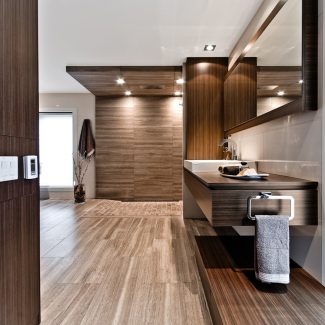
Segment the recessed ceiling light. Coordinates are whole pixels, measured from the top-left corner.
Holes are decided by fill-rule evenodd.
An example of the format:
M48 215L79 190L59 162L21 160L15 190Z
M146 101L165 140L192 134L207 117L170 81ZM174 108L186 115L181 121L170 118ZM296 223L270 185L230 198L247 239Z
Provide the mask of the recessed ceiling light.
M174 95L175 93L175 96L181 96L182 94L182 92L180 91L175 91Z
M125 84L125 80L123 78L119 78L116 80L117 84L121 85Z
M303 82L302 78L300 81L299 79L299 84L302 84Z
M284 91L280 91L278 92L277 93L278 96L283 96L285 94Z
M125 90L125 95L128 96L132 95L132 92L128 90L126 92Z
M181 79L177 79L176 82L178 84L184 84L185 83L184 79L180 78Z
M205 45L204 47L204 51L214 51L216 47L216 45Z

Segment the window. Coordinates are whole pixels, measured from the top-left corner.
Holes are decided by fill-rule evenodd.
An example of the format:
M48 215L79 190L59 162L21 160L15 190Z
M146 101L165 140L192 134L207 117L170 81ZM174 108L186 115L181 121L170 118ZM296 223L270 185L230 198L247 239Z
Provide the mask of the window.
M40 113L39 117L40 158L40 185L45 186L62 188L63 187L73 187L73 117L72 113Z

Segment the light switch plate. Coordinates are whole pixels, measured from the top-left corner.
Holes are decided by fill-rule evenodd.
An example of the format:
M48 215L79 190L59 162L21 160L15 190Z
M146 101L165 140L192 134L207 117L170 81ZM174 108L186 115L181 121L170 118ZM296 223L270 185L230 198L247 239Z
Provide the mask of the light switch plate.
M13 180L17 180L18 178L18 157L16 156L0 156L0 182L10 181Z
M23 157L24 169L24 178L27 179L33 179L38 178L38 157L34 155L28 155L30 156L25 156Z

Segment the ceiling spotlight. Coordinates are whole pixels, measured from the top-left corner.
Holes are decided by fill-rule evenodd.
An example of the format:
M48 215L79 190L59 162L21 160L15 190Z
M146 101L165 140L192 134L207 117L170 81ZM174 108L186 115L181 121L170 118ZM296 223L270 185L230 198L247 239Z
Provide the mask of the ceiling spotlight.
M177 79L176 82L178 84L184 84L185 83L184 79L180 78L181 79Z
M300 81L299 79L299 84L302 84L303 82L302 78Z
M277 93L278 96L283 96L285 94L284 91L280 91L278 92Z
M216 45L205 45L204 47L204 51L214 51L216 47Z
M182 92L180 91L175 91L174 95L175 93L175 96L181 96L182 94Z
M132 95L132 92L128 90L126 92L125 90L125 95L128 96Z
M121 85L125 84L125 80L122 78L118 78L116 81L117 84Z

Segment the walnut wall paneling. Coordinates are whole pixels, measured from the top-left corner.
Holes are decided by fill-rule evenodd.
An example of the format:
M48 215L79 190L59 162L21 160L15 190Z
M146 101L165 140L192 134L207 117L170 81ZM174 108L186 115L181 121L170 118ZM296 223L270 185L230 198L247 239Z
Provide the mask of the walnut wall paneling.
M25 181L23 177L22 162L22 156L30 154L38 155L38 61L37 12L38 2L34 0L0 0L0 37L1 41L0 56L0 155L12 155L19 156L19 180L0 183L0 324L13 325L34 325L39 323L40 319L39 239L39 185L38 180Z
M224 85L224 126L225 130L229 130L231 128L247 121L255 117L257 113L257 58L244 58L228 76Z
M97 143L96 166L96 197L104 198L135 201L148 200L181 200L182 194L182 108L179 104L181 98L169 97L119 97L115 98L109 97L96 97L96 139Z
M223 133L224 127L223 123L224 89L224 79L227 72L228 58L187 58L185 66L186 83L185 88L185 114L186 118L185 122L186 134L186 159L222 159L222 149L219 142L223 139Z
M303 61L302 68L303 69L302 73L304 82L302 86L303 90L303 98L302 102L303 110L318 110L318 77L317 79L318 71L318 0L302 0L302 9L303 13L302 24L302 57Z

